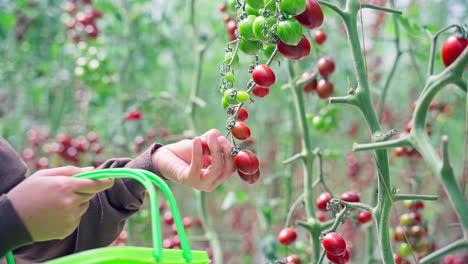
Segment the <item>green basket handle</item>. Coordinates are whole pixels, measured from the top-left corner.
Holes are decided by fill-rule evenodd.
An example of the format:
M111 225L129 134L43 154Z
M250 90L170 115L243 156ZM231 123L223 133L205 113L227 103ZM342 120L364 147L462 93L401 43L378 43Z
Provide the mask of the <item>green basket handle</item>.
M160 215L158 205L157 195L155 190L153 184L157 186L163 193L168 201L172 213L183 252L183 256L186 262L187 263L191 263L193 258L180 215L173 193L167 184L158 176L148 171L137 169L106 169L104 170L98 170L86 173L76 175L73 177L90 179L113 178L130 178L135 180L142 184L148 192L150 201L151 220L153 247L153 255L157 262L161 262L163 253L162 236L160 224ZM8 252L7 257L7 264L15 264L12 252Z

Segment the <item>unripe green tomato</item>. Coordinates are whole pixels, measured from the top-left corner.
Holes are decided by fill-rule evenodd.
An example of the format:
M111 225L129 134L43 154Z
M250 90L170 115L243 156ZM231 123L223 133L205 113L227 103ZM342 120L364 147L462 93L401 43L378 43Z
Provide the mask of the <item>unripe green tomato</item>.
M268 30L275 24L275 20L273 19L267 20L269 19L263 16L259 16L254 20L253 27L253 31L256 38L257 39L264 42L268 40Z
M259 50L260 50L261 46L261 42L257 41L253 41L249 40L241 39L239 45L239 49L245 53L251 55L256 55Z
M224 110L226 110L229 105L230 105L229 102L225 101L223 96L221 103Z
M229 64L231 61L232 57L234 53L232 52L227 52L225 55L224 59L226 64ZM239 57L237 53L236 56L235 56L232 64L230 65L234 65L233 66L237 64L238 64L239 60Z
M267 8L267 10L273 13L276 11L276 0L264 0L264 4L265 6L269 3L270 3Z
M246 0L246 3L250 5L252 7L256 9L259 9L264 7L264 3L263 0Z
M399 246L399 254L404 258L408 257L411 253L411 251L410 246L406 243L401 243Z
M411 200L405 200L404 203L408 208L414 205L415 203L415 201Z
M332 128L336 127L336 118L335 120L334 116L324 116L324 129L326 132L332 129Z
M227 5L229 10L231 11L235 11L236 10L236 6L237 2L236 0L228 0L228 5Z
M269 59L273 53L276 47L271 45L268 45L263 47L263 53L266 58ZM282 59L283 58L281 54L279 53L277 53L275 58L274 61L277 61Z
M326 149L323 151L323 155L325 159L336 159L342 156L342 154L339 150L335 149Z
M240 103L237 100L237 99L232 100L231 97L232 94L237 94L236 93L238 92L234 89L229 89L224 92L224 100L230 104L235 104ZM237 97L234 95L234 99L235 98Z
M283 0L279 3L279 7L281 11L288 15L294 16L298 15L302 13L306 10L306 0Z
M295 19L287 19L289 20L282 21L278 24L277 31L278 37L285 43L292 46L296 46L301 41L302 37L302 25Z
M313 118L314 116L311 114L306 114L306 118L311 124L313 120Z
M222 96L224 96L224 94L226 90L226 89L221 88L219 91Z
M252 15L249 15L249 16L241 21L238 25L238 29L243 38L247 39L248 40L254 40L256 39L253 31L253 21L255 20L256 16Z
M315 129L318 130L319 130L323 129L324 125L325 125L324 120L322 116L314 116L312 120L312 124Z
M233 84L234 84L236 79L235 80L235 76L234 73L230 72L228 73L224 76L225 80Z
M243 91L238 91L236 96L236 100L241 103L245 103L246 102L250 99L250 95L247 92Z
M260 14L259 10L254 8L247 4L245 6L245 12L249 15L259 16Z
M325 116L334 116L337 112L338 114L339 109L336 105L328 105L325 109L324 117Z

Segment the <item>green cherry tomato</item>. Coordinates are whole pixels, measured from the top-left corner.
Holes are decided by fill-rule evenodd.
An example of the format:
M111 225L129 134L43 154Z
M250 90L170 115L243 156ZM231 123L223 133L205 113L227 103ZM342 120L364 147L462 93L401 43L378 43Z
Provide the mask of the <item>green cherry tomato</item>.
M228 73L224 76L225 80L233 84L234 84L236 79L235 80L235 76L233 72L230 72Z
M280 10L286 14L289 15L294 16L298 15L302 13L306 10L306 0L282 0L279 4Z
M401 243L399 246L399 251L400 255L404 258L408 257L411 253L411 251L410 246L406 243Z
M267 20L269 19L263 16L259 16L254 20L253 27L253 31L256 38L261 41L267 41L268 39L268 30L275 24L275 20L273 19Z
M249 15L259 16L260 14L259 10L254 8L247 4L245 6L245 12Z
M263 53L266 58L269 59L273 53L275 49L275 46L269 45L265 45L263 48ZM274 61L278 61L282 59L283 58L281 54L277 53L276 57L275 57Z
M224 96L224 91L225 93L226 89L221 88L219 91L222 96Z
M264 7L264 3L263 0L246 0L246 3L250 5L252 7L256 9L260 9Z
M316 130L320 130L324 128L325 122L324 124L324 120L322 116L314 116L312 120L312 124L313 126Z
M267 10L273 13L276 11L276 0L264 0L264 4L266 7L268 3L269 4L266 10Z
M238 25L238 29L243 38L247 39L248 40L254 40L256 39L253 31L253 23L256 17L257 16L251 15L249 15L249 16L241 21Z
M226 64L229 64L231 61L233 54L233 52L227 52L225 55L224 59ZM239 57L237 53L235 57L234 56L234 60L232 64L233 65L234 65L238 64L239 60Z
M323 115L326 116L333 116L338 113L339 109L336 105L329 105L324 109L325 111Z
M238 91L236 96L236 100L241 103L245 103L246 102L250 99L250 95L247 92L243 91Z
M289 20L282 21L278 24L277 31L277 33L280 39L285 43L291 46L295 46L301 41L302 37L302 26L297 20L293 19L287 19Z
M236 6L237 2L236 0L228 0L228 9L232 11L235 11L236 10Z
M309 114L306 114L306 118L308 121L308 122L312 123L313 119L313 115Z
M224 92L224 99L227 103L232 104L237 104L238 102L236 98L237 91L234 89L229 89ZM231 98L234 97L234 100Z
M228 103L230 102L228 102L224 100L224 96L221 102L223 108L225 111L230 104Z
M326 132L335 127L336 125L336 119L332 116L324 116L324 129Z
M242 39L241 40L239 44L239 49L245 53L251 55L256 55L259 50L260 50L261 46L261 42L257 41L254 41Z

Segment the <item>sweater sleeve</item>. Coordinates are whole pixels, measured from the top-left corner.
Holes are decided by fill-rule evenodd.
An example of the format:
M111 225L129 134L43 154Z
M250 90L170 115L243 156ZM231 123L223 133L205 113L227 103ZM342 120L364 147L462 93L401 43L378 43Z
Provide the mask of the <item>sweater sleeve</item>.
M80 224L76 230L69 236L62 240L54 240L35 243L18 248L13 252L18 256L26 260L37 262L41 262L62 256L90 249L107 246L115 240L122 230L128 218L139 210L142 204L146 193L143 187L137 182L131 179L116 179L113 187L103 192L97 194L90 202L90 206L86 213L82 216ZM154 144L142 154L135 159L121 158L108 160L97 169L122 168L132 168L143 169L157 173L152 162L152 154L163 145L158 144Z

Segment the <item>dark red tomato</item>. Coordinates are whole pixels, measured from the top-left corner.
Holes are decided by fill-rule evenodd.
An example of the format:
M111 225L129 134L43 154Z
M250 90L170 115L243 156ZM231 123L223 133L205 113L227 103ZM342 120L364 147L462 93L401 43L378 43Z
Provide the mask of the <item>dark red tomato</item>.
M338 233L332 232L324 236L322 240L322 244L326 251L333 255L337 256L344 255L346 248L346 243L344 239Z
M49 164L49 159L46 157L42 157L38 159L35 165L36 169L41 170L39 169L44 169L48 168Z
M76 138L72 141L73 148L74 146L78 152L86 152L89 147L89 143L86 137L82 136L80 136Z
M265 97L269 94L270 90L269 88L260 86L257 85L252 91L252 94L256 96L257 97L261 98Z
M318 82L316 90L319 97L323 99L327 99L332 95L333 95L334 88L333 83L328 80L324 79L323 79Z
M357 217L357 221L362 224L364 224L368 222L372 219L372 214L370 212L363 210L359 212Z
M319 30L315 32L314 37L315 42L319 45L321 45L325 42L327 38L327 34L322 30Z
M442 49L442 58L444 65L448 67L449 65L453 63L464 50L467 47L468 43L468 39L463 39L459 38L455 35L450 35L444 43Z
M236 123L234 126L231 131L233 136L237 139L241 140L245 140L249 138L251 134L251 132L249 128L245 123L241 122L236 122Z
M316 214L316 218L321 222L325 222L327 219L326 213L322 211L317 211Z
M405 231L402 226L398 226L395 228L395 232L393 238L393 239L398 242L399 241L404 241L405 239Z
M402 157L406 155L406 153L405 148L401 147L397 147L394 149L394 153L396 157Z
M252 175L258 171L259 167L259 161L256 155L252 152L248 150L242 150L235 156L234 161L236 166L238 170L239 171L243 173L243 174Z
M237 31L238 26L237 22L232 20L230 20L226 25L227 32L229 33L230 37L231 40L235 40L237 38L235 34L236 29Z
M317 80L315 77L314 79L309 82L308 83L304 85L303 90L306 93L311 93L316 90L318 81ZM300 80L304 80L307 79L315 73L309 72L304 72L301 77Z
M70 147L72 143L72 139L69 135L65 134L59 134L57 137L57 141L62 144L62 145L68 147L69 145Z
M243 122L248 119L249 115L247 110L245 108L241 108L241 109L238 116L237 117L237 121L242 122ZM233 112L232 115L235 115L237 111L237 107Z
M358 193L351 191L347 192L346 192L341 195L340 198L342 201L351 202L360 202L360 195L359 197Z
M419 238L421 238L425 236L426 234L424 227L420 225L415 225L411 227L409 233L412 237Z
M332 263L337 264L345 264L344 255L336 256L330 253L331 252L326 252L326 256L328 260Z
M83 12L78 12L76 16L76 20L84 25L91 24L93 22L93 18L87 14Z
M180 239L178 235L176 235L172 238L172 242L173 248L181 248L181 244Z
M255 67L252 73L252 77L256 84L265 87L269 88L270 87L275 83L276 79L275 74L272 69L268 66L263 64L260 64Z
M201 142L202 146L203 155L210 155L210 150L207 142L207 138L205 137L200 137Z
M89 6L85 9L85 13L93 19L97 19L102 17L102 12L99 10L91 6Z
M350 253L349 249L346 249L344 257L345 263L349 262L351 254Z
M193 226L193 219L190 217L184 217L182 222L183 222L184 229L185 228L189 228Z
M238 173L241 179L245 182L249 184L253 184L258 181L258 180L260 177L260 170L258 169L254 174L250 175L245 174L238 170Z
M165 223L169 226L173 224L174 224L174 219L172 213L168 211L168 212L165 213L163 217Z
M302 25L303 26L308 29L313 29L319 27L322 23L324 19L323 12L319 4L316 0L306 0L306 10L302 13L299 15L293 17L298 20Z
M329 57L324 57L320 58L317 64L317 68L319 73L325 78L326 78L334 72L335 68L335 64L333 59Z
M97 26L93 23L86 25L85 30L88 36L94 39L96 39L97 38L99 34L99 30Z
M403 260L403 259L399 254L393 253L393 257L394 257L395 264L402 264Z
M297 234L295 230L291 228L283 228L278 235L278 240L282 245L287 246L291 245L296 240L297 236Z
M415 205L415 209L424 209L424 202L420 200L416 201L414 207Z
M288 59L293 60L300 60L308 56L311 48L310 43L307 38L303 35L301 40L298 45L294 46L288 45L282 41L280 40L278 43L278 52Z
M163 248L170 249L174 247L173 242L171 239L164 239L163 242Z
M286 262L294 264L301 264L301 258L300 260L299 256L292 254L294 255L291 255L286 258Z
M322 192L318 197L316 201L316 205L318 209L325 211L327 210L327 204L332 198L331 194L327 192Z
M419 214L415 212L411 212L410 214L409 212L409 217L412 221L412 223L416 223L417 224L421 223L422 219L420 215Z

